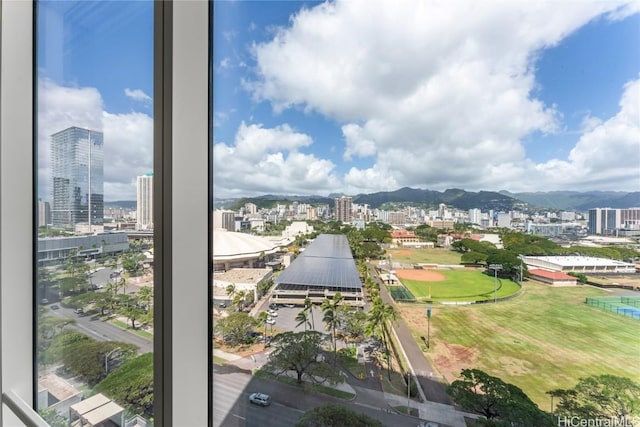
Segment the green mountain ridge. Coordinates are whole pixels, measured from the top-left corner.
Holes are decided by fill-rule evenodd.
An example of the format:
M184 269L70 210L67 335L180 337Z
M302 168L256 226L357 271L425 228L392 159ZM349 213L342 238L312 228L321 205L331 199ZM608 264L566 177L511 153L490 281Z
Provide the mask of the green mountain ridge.
M442 192L433 190L404 187L394 191L386 191L352 196L353 202L360 204L367 204L372 208L378 208L383 205L396 204L408 204L434 208L443 203L451 207L465 210L475 208L483 210L507 211L526 206L541 209L586 211L593 208L625 208L640 207L640 192L596 191L583 192L571 191L535 192L512 193L504 190L499 192L489 191L470 192L462 189L452 188ZM223 203L216 202L216 207L224 207L228 209L237 209L248 203L254 203L260 208L271 208L279 204L288 204L294 202L313 204L327 204L334 207L334 198L341 195L336 193L328 197L315 195L311 196L277 195L270 194L256 197L250 197L234 199L228 199Z

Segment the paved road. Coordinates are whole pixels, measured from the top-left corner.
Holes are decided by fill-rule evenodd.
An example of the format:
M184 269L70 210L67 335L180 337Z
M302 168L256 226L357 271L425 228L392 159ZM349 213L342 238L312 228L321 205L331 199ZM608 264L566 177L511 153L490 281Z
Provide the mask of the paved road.
M59 303L55 303L60 309L54 310L50 310L53 304L47 305L50 315L59 317L75 319L76 324L69 326L99 341L117 341L129 343L136 345L139 349L139 353L153 352L153 344L152 340L147 339L133 333L117 327L105 321L99 320L92 320L93 316L85 316L81 317L74 313L72 309L62 307Z
M424 356L423 352L415 341L403 319L399 318L397 325L394 325L397 335L413 367L426 396L429 401L452 405L452 402L445 390L447 385L438 381L439 375L433 368ZM395 303L380 280L373 267L370 265L370 275L380 283L380 295L384 302L395 305Z
M224 366L214 365L213 384L213 412L214 426L261 426L274 427L294 425L305 411L327 403L331 403L348 407L356 412L363 413L382 422L384 426L397 427L415 427L417 419L413 417L397 414L393 412L380 396L376 396L374 400L365 397L351 401L346 401L310 391L304 391L297 387L275 381L261 379L250 376L250 372L229 364ZM250 404L248 400L249 394L257 391L266 393L272 396L272 405L265 408ZM358 391L365 393L365 387Z

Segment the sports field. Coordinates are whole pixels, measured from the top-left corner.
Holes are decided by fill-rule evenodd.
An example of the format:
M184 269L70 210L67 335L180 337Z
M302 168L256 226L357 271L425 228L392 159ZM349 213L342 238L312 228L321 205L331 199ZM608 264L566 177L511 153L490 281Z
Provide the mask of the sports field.
M393 262L397 262L410 264L419 263L426 263L448 265L456 265L460 264L461 254L457 252L441 248L424 248L420 249L406 248L399 248L395 249L388 249L387 254L391 256Z
M501 298L515 293L521 288L511 280L501 279L495 281L493 276L486 275L482 271L472 270L397 270L396 274L413 295L418 299L430 299L436 301L474 301L494 299L494 287L497 288L497 298ZM421 278L422 273L425 277Z
M580 377L604 374L620 375L637 381L640 376L640 328L637 320L601 310L585 303L586 297L601 297L610 293L591 287L572 287L554 288L526 280L520 297L496 304L457 306L433 306L431 320L431 350L426 354L449 383L456 379L463 368L478 368L520 387L543 409L549 410L550 399L546 391L558 388L572 388ZM427 325L423 305L398 305L398 309L420 343L419 336L425 336Z

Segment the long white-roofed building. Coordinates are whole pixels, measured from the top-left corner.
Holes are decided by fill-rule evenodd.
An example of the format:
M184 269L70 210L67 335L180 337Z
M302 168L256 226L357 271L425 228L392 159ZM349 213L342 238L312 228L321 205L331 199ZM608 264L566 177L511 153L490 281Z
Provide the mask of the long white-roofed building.
M570 272L586 274L632 274L636 273L636 268L634 264L624 262L610 259L584 256L520 256L521 260L526 264L528 269L539 269L565 273Z
M215 229L213 233L213 257L214 271L226 271L235 268L260 268L269 264L280 250L283 243L282 239L272 240L244 233L234 232L228 231L224 229Z
M344 303L360 307L364 306L362 283L346 237L345 235L320 234L298 258L274 280L276 285L271 298L272 303L303 305L306 297L310 298L311 302L319 304L326 298L332 299L338 292L342 295Z

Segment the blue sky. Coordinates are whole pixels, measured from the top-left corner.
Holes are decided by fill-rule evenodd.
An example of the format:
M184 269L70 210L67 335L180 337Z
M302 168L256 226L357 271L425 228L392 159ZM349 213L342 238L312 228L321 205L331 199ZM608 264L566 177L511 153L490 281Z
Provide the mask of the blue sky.
M640 18L638 2L441 2L421 1L397 3L353 0L323 3L294 1L214 1L214 136L214 197L226 197L271 194L353 194L409 187L442 190L453 187L475 190L545 191L550 190L637 190L640 186ZM39 196L48 200L50 193L49 135L71 125L103 130L105 145L105 200L135 199L135 176L152 171L153 3L149 1L80 2L40 1L38 75Z
M354 1L325 3L217 1L214 12L214 195L222 197L270 193L299 194L356 193L396 189L405 186L443 190L454 187L476 190L546 191L551 190L636 190L640 188L640 136L638 110L640 59L640 19L637 3L591 2L444 2L410 2L395 4Z
M136 200L135 180L137 175L143 175L153 170L152 152L153 136L152 102L153 94L153 3L149 1L77 2L53 1L40 1L38 9L38 194L42 200L50 200L51 190L49 136L72 125L102 131L104 135L104 200Z

